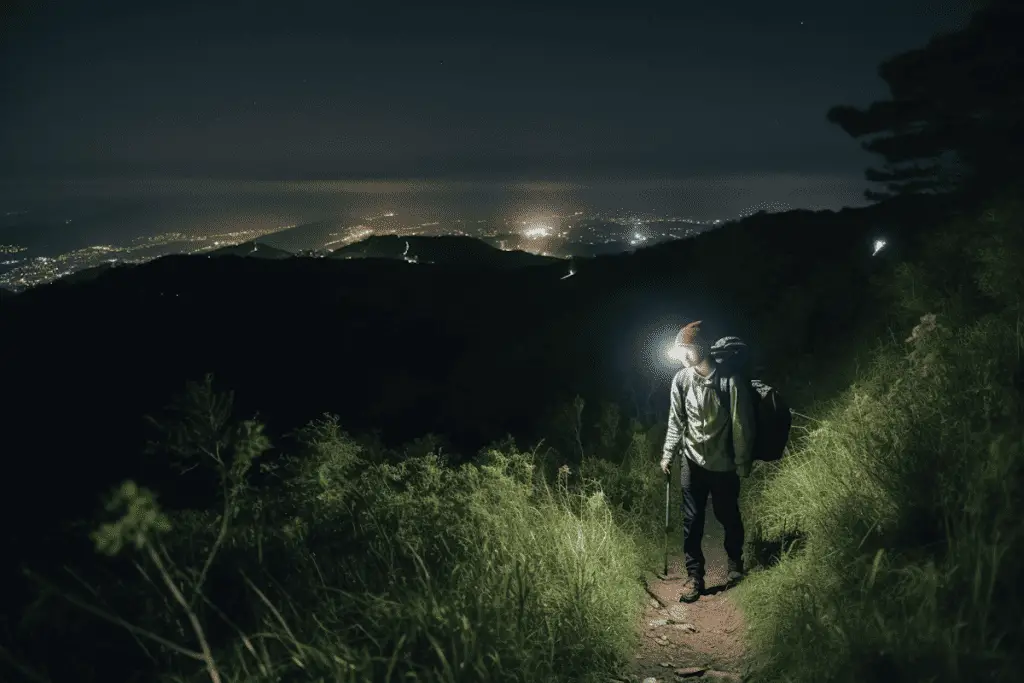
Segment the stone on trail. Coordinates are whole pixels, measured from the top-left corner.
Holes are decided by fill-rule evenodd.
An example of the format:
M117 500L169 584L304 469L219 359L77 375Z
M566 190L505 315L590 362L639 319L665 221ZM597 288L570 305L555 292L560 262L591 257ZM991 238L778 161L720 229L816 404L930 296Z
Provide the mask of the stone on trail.
M642 683L658 683L657 679L654 677L650 677L643 679Z
M648 625L652 628L656 628L670 624L668 619L656 619L650 621Z
M705 668L699 667L687 667L678 669L673 672L676 676L684 678L697 677L702 677L706 670Z
M672 626L678 630L691 633L697 633L698 631L697 627L690 623L676 623Z
M678 622L682 622L685 621L688 615L688 610L683 605L673 605L668 608L668 612L671 619Z

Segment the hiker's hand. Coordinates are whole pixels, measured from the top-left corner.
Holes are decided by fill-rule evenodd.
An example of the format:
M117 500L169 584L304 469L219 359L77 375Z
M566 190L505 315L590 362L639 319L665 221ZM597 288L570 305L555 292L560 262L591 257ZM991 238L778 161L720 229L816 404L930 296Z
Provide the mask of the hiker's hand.
M749 477L751 470L751 463L747 463L742 465L737 465L737 473L741 479L745 479Z
M666 459L663 459L660 464L662 472L666 474L670 474L671 470L671 459L670 458Z

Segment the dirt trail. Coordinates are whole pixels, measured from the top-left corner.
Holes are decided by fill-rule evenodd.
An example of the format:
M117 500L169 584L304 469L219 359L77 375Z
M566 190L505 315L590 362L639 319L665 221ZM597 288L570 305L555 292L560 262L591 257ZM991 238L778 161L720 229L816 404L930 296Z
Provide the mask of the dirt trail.
M686 575L682 564L681 537L675 533L669 540L670 559L668 580L659 579L652 573L646 577L649 590L657 599L651 598L638 626L642 634L641 644L628 671L628 680L637 681L653 678L659 683L692 680L740 681L744 670L743 620L741 612L725 589L726 577L726 559L723 545L723 528L713 514L709 499L703 547L707 565L705 581L708 592L695 603L687 604L678 600Z

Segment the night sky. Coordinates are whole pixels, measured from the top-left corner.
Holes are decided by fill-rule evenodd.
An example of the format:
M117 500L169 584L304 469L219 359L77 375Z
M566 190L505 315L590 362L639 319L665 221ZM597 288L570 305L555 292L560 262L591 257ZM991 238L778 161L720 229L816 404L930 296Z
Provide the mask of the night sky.
M924 45L934 32L954 30L966 17L966 3L952 1L870 0L833 6L818 0L735 0L723 3L678 2L657 6L626 2L527 7L522 3L403 4L299 1L216 3L147 0L79 2L20 2L7 11L0 62L0 156L5 176L192 176L250 179L380 178L384 177L483 178L679 177L713 173L784 173L860 175L875 160L824 116L834 104L864 105L887 94L876 65L888 56Z

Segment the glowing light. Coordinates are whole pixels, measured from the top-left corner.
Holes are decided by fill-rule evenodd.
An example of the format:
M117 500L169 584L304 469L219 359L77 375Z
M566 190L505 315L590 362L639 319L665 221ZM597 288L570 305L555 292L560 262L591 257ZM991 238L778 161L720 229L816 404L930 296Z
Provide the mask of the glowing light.
M548 236L551 230L548 226L538 225L527 229L524 233L524 235L530 238L534 238Z
M670 359L675 361L682 362L684 359L683 349L673 342L668 345L666 349L666 356Z
M880 250L886 246L886 241L883 239L877 239L874 243L874 250L872 256L876 255Z

